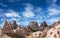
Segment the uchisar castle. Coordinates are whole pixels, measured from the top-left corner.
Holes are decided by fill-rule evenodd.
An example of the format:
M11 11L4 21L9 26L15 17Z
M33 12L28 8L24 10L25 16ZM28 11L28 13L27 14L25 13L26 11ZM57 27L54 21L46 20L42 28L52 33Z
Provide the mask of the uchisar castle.
M37 25L39 24L35 21L32 21L25 27L17 24L15 20L11 22L8 22L6 19L3 23L2 27L0 27L0 38L60 38L60 21L58 21L54 23L51 25L46 25L48 24L44 21L40 24L42 25Z

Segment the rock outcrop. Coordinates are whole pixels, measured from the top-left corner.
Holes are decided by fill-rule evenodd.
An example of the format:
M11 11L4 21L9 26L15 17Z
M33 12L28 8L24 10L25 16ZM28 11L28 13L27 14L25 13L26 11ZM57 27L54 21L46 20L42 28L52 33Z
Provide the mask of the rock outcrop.
M45 21L44 22L43 21L39 27L39 30L42 31L48 26Z
M4 23L3 28L2 28L4 33L9 33L12 29L10 24L5 20Z
M57 22L53 24L55 26L49 30L48 30L46 38L60 38L60 22Z
M17 34L19 36L25 36L26 32L22 27L18 26L15 30L13 30L15 34Z
M31 35L35 38L45 38L46 34L46 32L42 31L44 32L40 31L36 31L38 32L35 32Z
M35 31L33 30L37 31L38 29L38 23L34 21L32 21L31 23L30 21L28 28L29 26L30 30L32 30Z
M2 29L1 27L0 30L0 36L3 36L4 34L3 30Z
M44 28L45 27L47 27L47 25L45 21L43 22L42 22L40 26Z
M42 23L41 22L41 26L38 26L37 22L34 21L30 22L28 26L27 27L23 27L22 25L22 27L17 25L16 21L14 21L11 23L10 23L5 20L3 26L3 28L0 28L0 35L1 37L0 38L5 38L3 37L10 38L60 38L60 21L56 22L53 24L51 25L53 26L48 26L45 21ZM2 35L4 36L1 36Z
M12 29L16 29L18 26L15 20L14 21L13 20L11 24L12 28Z

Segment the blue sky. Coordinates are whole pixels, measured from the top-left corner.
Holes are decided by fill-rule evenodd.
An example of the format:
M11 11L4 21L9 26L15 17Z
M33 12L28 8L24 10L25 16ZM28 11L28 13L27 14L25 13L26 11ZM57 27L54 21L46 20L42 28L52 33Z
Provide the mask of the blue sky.
M48 25L49 25L55 22L60 20L60 0L0 0L0 26L4 25L3 24L3 21L6 20L10 22L12 22L12 20L16 20L18 22L16 23L20 25L24 25L24 26L29 24L30 21L37 21L40 26L40 22L41 23L44 21L46 21Z

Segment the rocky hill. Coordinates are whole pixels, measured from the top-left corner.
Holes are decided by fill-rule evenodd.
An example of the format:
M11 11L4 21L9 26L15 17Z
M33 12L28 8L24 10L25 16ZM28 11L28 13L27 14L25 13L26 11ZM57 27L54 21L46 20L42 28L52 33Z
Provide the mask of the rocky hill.
M60 21L56 22L51 25L47 25L47 23L45 21L41 23L40 27L36 21L31 21L28 25L27 27L22 27L17 24L15 20L10 23L6 20L3 22L3 26L4 27L0 28L0 38L60 38Z

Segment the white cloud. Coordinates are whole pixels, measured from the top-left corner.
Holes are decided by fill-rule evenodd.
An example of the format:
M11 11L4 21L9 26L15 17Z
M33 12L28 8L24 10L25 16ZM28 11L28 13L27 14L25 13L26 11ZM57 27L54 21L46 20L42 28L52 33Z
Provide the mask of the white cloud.
M14 10L10 10L6 13L4 13L6 17L22 17L17 13L19 12L12 11Z
M9 2L21 1L22 0L9 0Z
M33 10L33 6L31 4L27 4L25 8L25 11L23 12L23 16L27 18L31 18L35 16L34 12L31 10Z
M60 19L60 18L52 18L45 21L50 25L54 23L55 22L59 21Z
M0 24L0 27L2 27L2 24Z
M7 7L7 5L6 4L0 3L1 6Z
M47 1L50 5L50 8L49 6L47 10L49 15L49 16L53 16L58 15L60 14L60 7L56 4L57 0L47 0ZM49 3L49 2L50 2L51 3Z
M0 9L0 17L3 17L1 18L5 17L4 14L4 10L2 9Z
M1 17L0 21L4 21L3 17L2 19Z
M32 18L36 16L37 17L42 15L39 14L43 14L42 11L41 7L34 7L32 4L26 3L22 5L25 5L25 11L23 11L23 16L27 18ZM36 13L36 14L35 15L35 13ZM37 14L38 14L38 15L37 16Z
M28 18L31 18L35 16L35 14L33 12L29 11L24 11L26 12L22 15Z
M29 24L29 22L34 21L36 21L38 24L39 26L42 21L43 23L43 20L28 20L30 21L25 21L17 22L18 25L24 25L24 26Z
M51 16L60 14L60 10L55 8L51 8L49 9L48 10L50 16L51 14Z
M21 18L11 18L9 19L5 19L8 20L10 22L14 20L17 21L21 20L19 19Z
M47 4L49 4L51 6L55 6L57 1L58 0L46 0Z
M40 13L42 12L42 9L40 7L36 7L36 9L34 9L35 12Z
M22 22L17 22L18 26L19 25L27 26L28 25L30 21L20 21Z
M4 11L5 10L0 9L0 13Z

